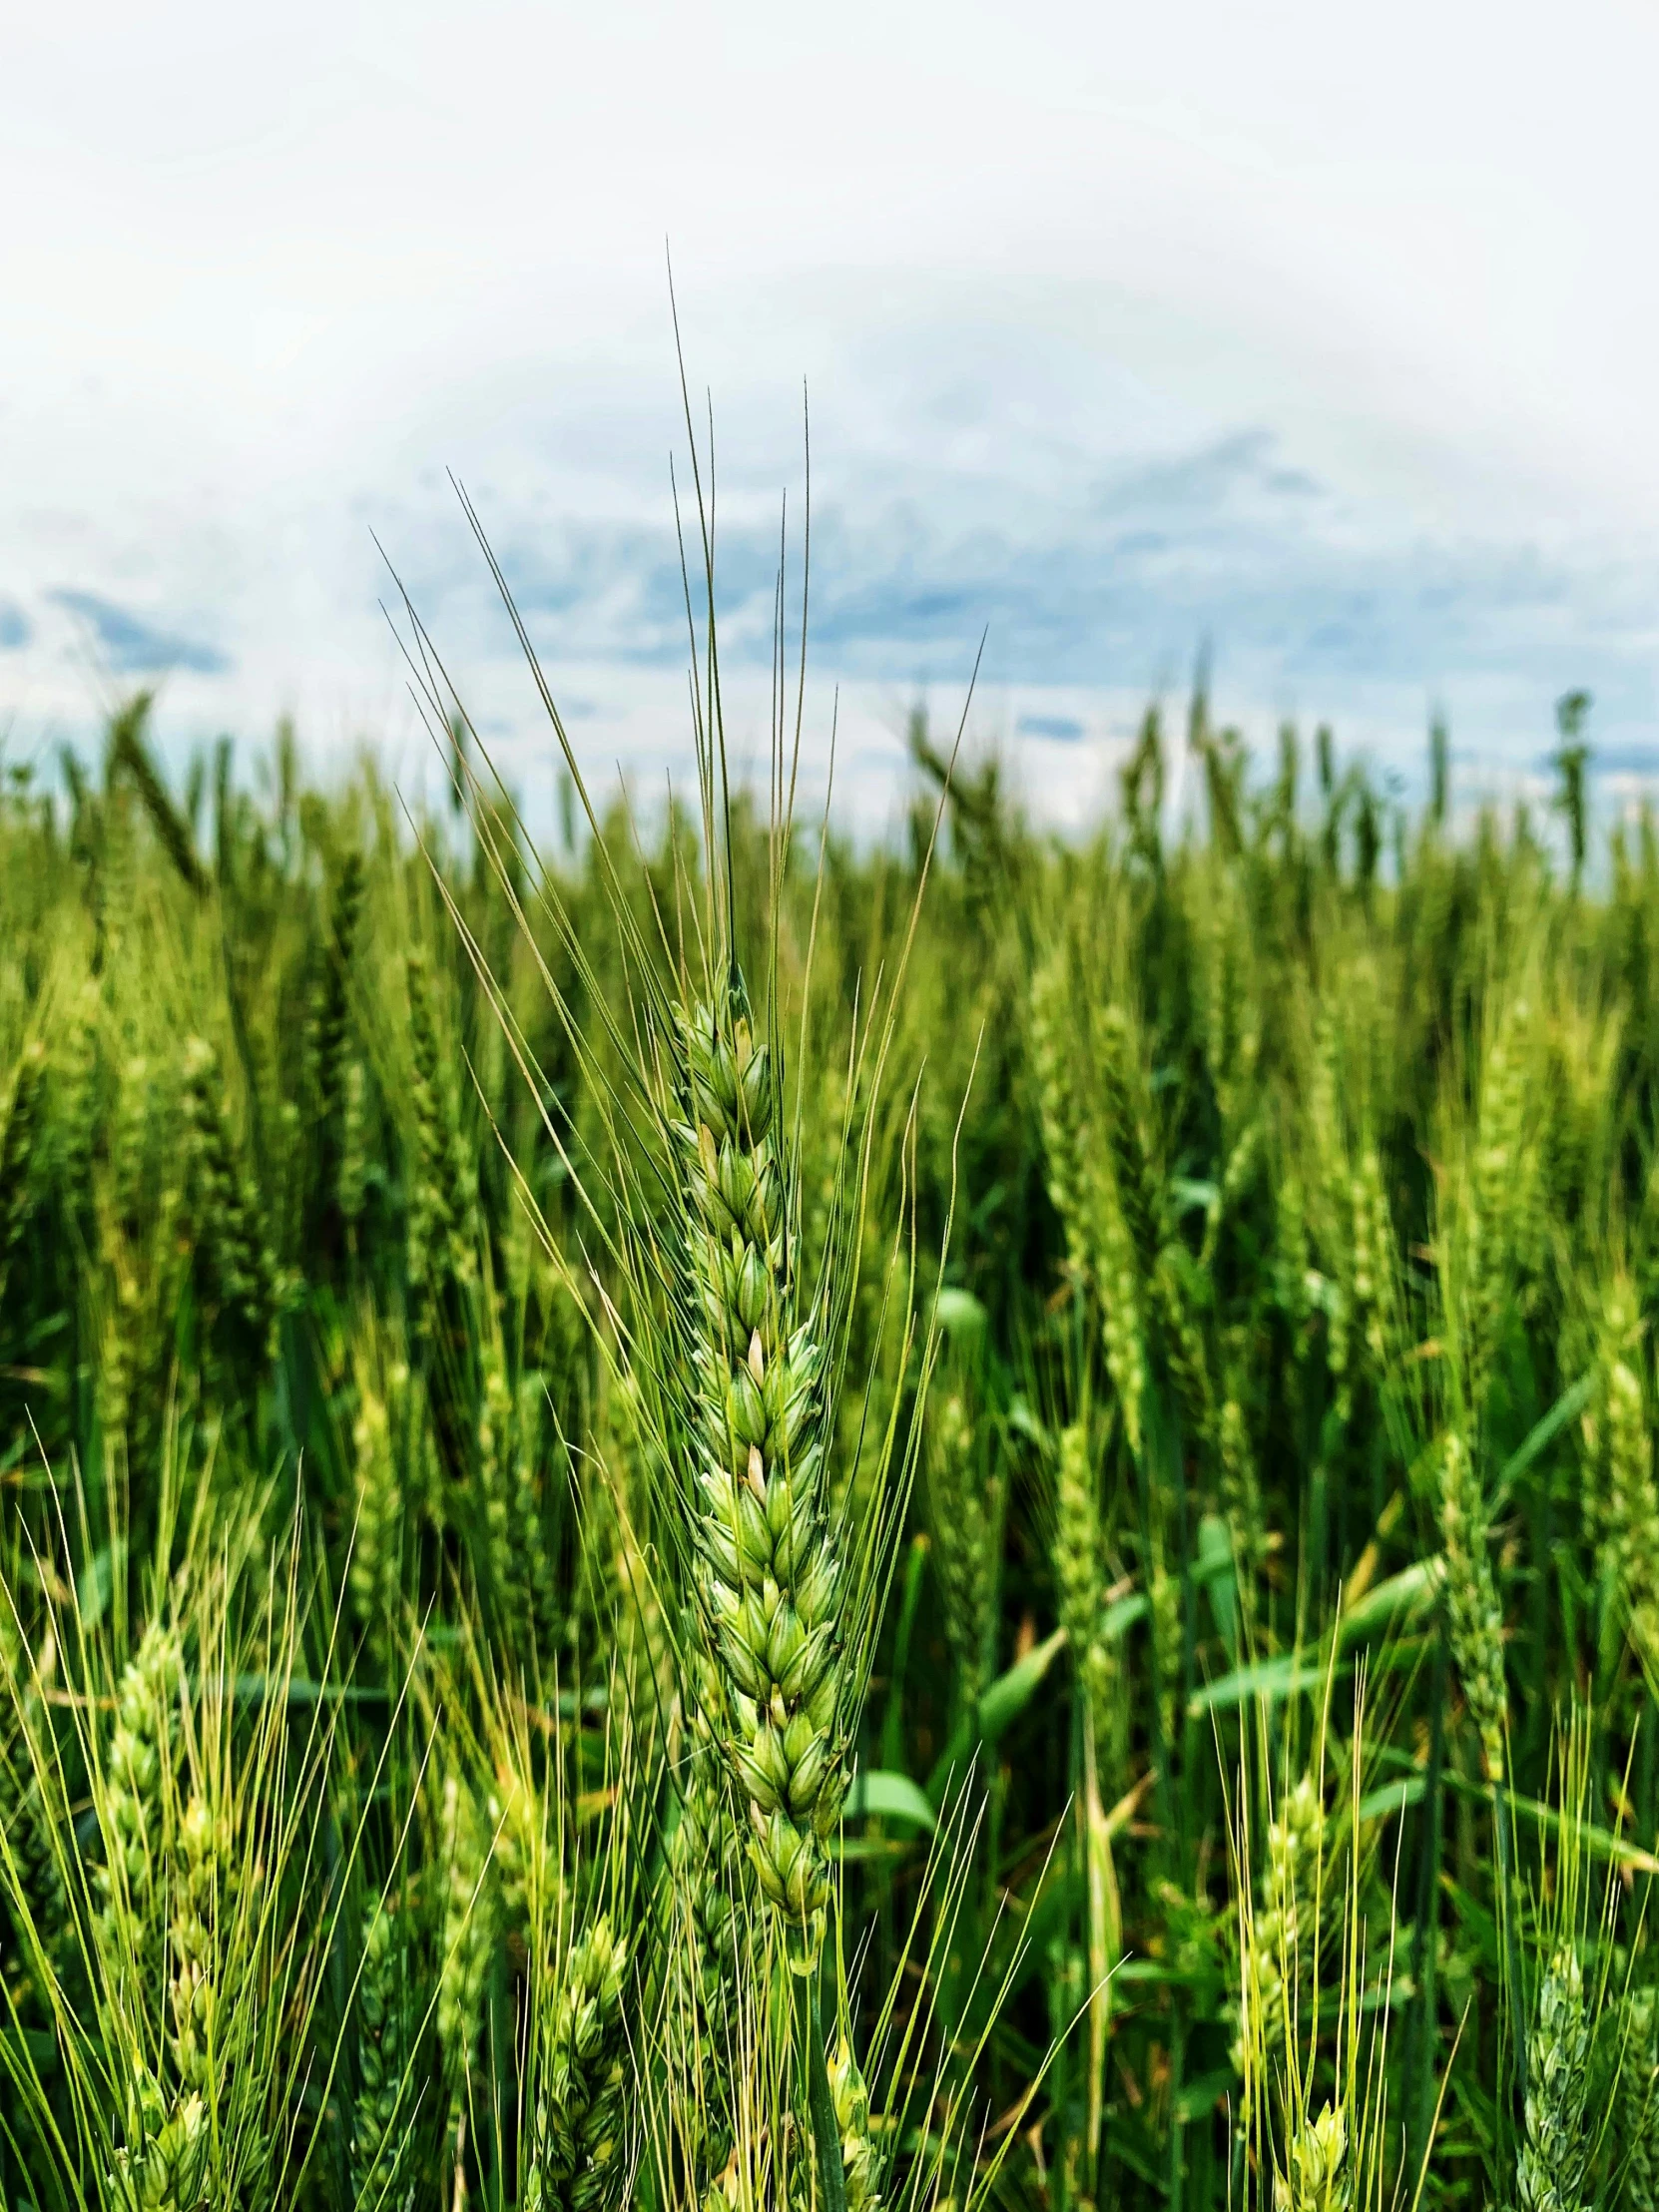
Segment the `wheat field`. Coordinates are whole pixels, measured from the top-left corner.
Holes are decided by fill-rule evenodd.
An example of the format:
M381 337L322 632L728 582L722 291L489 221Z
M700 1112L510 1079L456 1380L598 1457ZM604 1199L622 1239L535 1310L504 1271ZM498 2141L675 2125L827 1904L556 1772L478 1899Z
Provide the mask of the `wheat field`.
M1198 698L1178 734L1149 714L1109 819L1068 841L1035 833L989 767L951 767L918 719L908 839L869 849L790 811L782 742L772 801L723 791L716 701L699 690L698 803L648 823L565 768L564 830L536 852L462 722L442 733L455 803L411 816L368 761L326 793L305 785L291 739L163 778L149 699L114 714L100 763L9 779L0 808L0 2205L213 2211L1014 2206L1329 2211L1480 2201L1535 2212L1659 2204L1659 1965L1644 1921L1658 1838L1659 1519L1650 1321L1659 1302L1659 829L1594 811L1572 702L1565 703L1559 813L1462 816L1437 731L1423 808L1408 815L1321 732L1305 770L1294 731L1265 771ZM1201 801L1173 822L1164 780L1185 748Z

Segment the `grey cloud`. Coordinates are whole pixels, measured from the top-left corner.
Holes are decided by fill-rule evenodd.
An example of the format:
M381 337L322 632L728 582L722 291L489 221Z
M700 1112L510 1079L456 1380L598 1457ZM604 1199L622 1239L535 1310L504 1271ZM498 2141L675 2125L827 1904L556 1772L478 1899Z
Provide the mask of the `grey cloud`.
M1659 772L1659 738L1646 743L1636 742L1607 747L1591 746L1591 760L1593 769L1605 774L1651 776ZM1548 768L1553 765L1551 756L1543 755L1537 765Z
M115 673L140 675L180 670L207 675L226 674L234 664L219 648L164 629L100 594L61 586L45 596L89 624Z
M1258 427L1244 429L1185 453L1115 470L1100 481L1097 497L1118 510L1153 512L1161 517L1220 512L1244 499L1293 500L1299 504L1321 497L1325 488L1307 472L1286 465L1279 457L1278 442L1271 431Z
M10 600L0 598L0 651L17 651L27 646L33 636L33 626L23 609Z
M1270 654L1297 681L1347 677L1432 682L1459 671L1579 681L1559 664L1576 649L1633 651L1646 621L1626 583L1631 620L1610 619L1601 579L1568 565L1473 544L1376 545L1339 536L1299 516L1220 511L1196 498L1191 477L1180 490L1186 513L1134 528L1114 496L1054 521L1053 533L915 531L915 509L851 520L849 507L814 516L813 635L819 663L868 677L904 679L969 660L988 632L987 675L1020 682L1121 683L1209 638L1221 653ZM539 645L562 658L658 663L683 659L687 635L681 576L672 534L589 526L555 539L518 534L497 550ZM719 600L728 655L763 658L771 649L776 540L771 530L727 530L718 553Z
M1612 553L1403 532L1397 522L1299 469L1267 430L1250 429L1152 462L1076 468L1050 493L963 477L943 461L850 455L813 511L812 658L821 672L896 684L964 678L986 636L985 679L1022 685L1141 687L1181 679L1201 644L1213 647L1219 684L1262 702L1304 702L1309 713L1418 722L1430 690L1473 718L1480 749L1522 759L1549 737L1552 700L1573 683L1591 686L1608 747L1630 746L1653 721L1659 554L1631 545ZM688 651L683 579L672 526L589 520L549 531L545 506L525 495L491 520L494 544L539 651L565 663L682 664ZM753 503L722 524L717 549L718 601L728 662L764 660L772 649L778 529ZM415 596L451 637L473 614L493 638L470 546L438 553Z
M1085 735L1085 723L1073 717L1060 715L1028 715L1020 716L1016 726L1016 734L1064 742L1076 742Z

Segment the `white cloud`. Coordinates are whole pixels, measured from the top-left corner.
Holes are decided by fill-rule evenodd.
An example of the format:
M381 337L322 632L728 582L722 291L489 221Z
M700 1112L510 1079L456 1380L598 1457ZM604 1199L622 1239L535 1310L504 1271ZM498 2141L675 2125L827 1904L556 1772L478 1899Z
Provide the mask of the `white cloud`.
M1256 718L1329 714L1374 749L1403 758L1435 693L1474 753L1532 760L1556 689L1588 682L1603 743L1628 761L1651 732L1659 440L1647 382L1659 335L1659 277L1645 247L1659 158L1646 114L1659 26L1647 10L1596 0L1579 11L1404 0L1385 20L1296 0L1275 7L847 4L812 14L746 4L472 7L305 0L263 17L182 0L135 12L96 0L0 27L0 295L8 304L0 405L0 711L19 733L72 730L119 676L161 670L178 740L295 708L315 744L412 743L397 663L377 614L376 529L468 683L528 749L544 743L441 470L452 463L474 492L547 650L593 707L582 734L645 765L679 755L684 729L665 456L680 434L661 243L672 232L693 371L715 387L734 643L766 644L777 487L799 476L799 377L813 388L821 670L857 688L870 779L897 758L891 725L912 684L960 682L988 623L986 715L1019 751L1056 719L1103 730L1213 640L1223 701Z

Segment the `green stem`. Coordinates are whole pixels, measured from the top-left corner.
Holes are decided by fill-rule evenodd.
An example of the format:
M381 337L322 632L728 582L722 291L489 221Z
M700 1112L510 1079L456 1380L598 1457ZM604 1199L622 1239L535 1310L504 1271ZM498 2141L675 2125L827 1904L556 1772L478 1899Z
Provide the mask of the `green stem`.
M1495 1776L1492 1783L1495 1838L1498 1862L1499 1902L1507 1976L1510 1991L1509 2016L1512 2027L1518 2089L1521 2097L1525 2096L1527 2073L1525 1990L1520 1967L1517 1900L1515 1883L1512 1832L1505 1780Z
M828 2071L816 1974L807 1974L798 1979L798 2001L803 2054L806 2061L809 2104L817 2166L821 2212L847 2212L839 2133Z
M1432 1719L1429 1761L1423 1800L1423 1833L1419 1848L1418 1889L1413 1944L1413 1977L1417 1991L1411 2030L1410 2065L1412 2084L1410 2173L1420 2178L1425 2169L1431 2125L1437 1963L1435 1934L1438 1872L1440 1867L1444 1744L1444 1710L1447 1691L1447 1637L1443 1604L1439 1610L1431 1704Z

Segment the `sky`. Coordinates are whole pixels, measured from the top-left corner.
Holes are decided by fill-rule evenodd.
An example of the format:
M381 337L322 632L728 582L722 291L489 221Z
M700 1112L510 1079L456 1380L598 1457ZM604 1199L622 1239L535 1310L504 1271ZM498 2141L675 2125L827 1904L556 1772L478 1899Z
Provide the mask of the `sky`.
M821 777L834 726L839 805L867 827L894 819L911 705L953 726L983 640L969 739L999 747L1032 811L1066 823L1098 806L1146 699L1180 700L1202 654L1220 714L1265 748L1281 718L1334 723L1340 747L1410 783L1431 709L1444 708L1465 793L1543 775L1558 694L1585 685L1600 769L1621 790L1658 765L1659 266L1647 237L1659 193L1659 13L1638 5L1401 0L1388 11L1289 0L837 6L403 4L302 0L260 12L169 0L143 8L69 4L0 18L0 728L12 760L88 741L112 698L152 683L172 756L225 729L253 744L286 713L320 765L372 743L411 789L437 773L381 603L406 588L485 736L533 806L552 795L552 742L451 479L471 494L586 762L643 783L687 774L686 634L669 467L689 481L667 258L697 421L712 419L729 731L738 758L765 761L773 600L781 529L798 586L810 422L812 546L806 752Z

